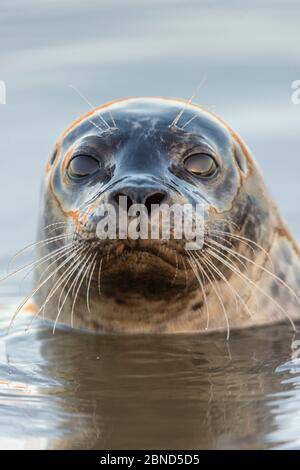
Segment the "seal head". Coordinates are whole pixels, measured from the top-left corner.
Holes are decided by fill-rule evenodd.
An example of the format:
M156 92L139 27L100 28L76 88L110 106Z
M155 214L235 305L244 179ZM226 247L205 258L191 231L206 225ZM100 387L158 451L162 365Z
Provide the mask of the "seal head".
M132 98L109 103L88 113L67 129L58 140L47 164L42 193L43 197L39 229L39 255L46 258L51 267L49 280L45 281L45 276L39 268L36 276L41 285L35 297L38 309L46 307L51 318L97 330L147 332L203 330L270 322L283 317L268 298L271 288L278 288L278 296L282 297L283 282L274 281L279 271L285 271L287 259L299 259L298 250L284 226L274 204L268 195L260 172L244 143L230 127L210 112L193 104L167 98ZM170 226L170 238L133 237L117 235L113 238L97 238L97 228L105 216L98 210L106 204L113 206L117 215L124 214L130 219L130 209L141 203L147 210L149 232L155 223L149 217L163 205L170 207L187 205L194 209L200 205L203 211L203 245L197 250L186 250L187 237L175 238L174 220ZM256 312L253 322L253 304L259 300L268 304L261 316ZM277 252L275 272L266 276L273 249ZM293 264L293 286L299 274L298 264ZM162 229L160 216L155 219L160 233ZM119 228L120 220L118 216L113 223ZM261 291L253 289L261 281Z

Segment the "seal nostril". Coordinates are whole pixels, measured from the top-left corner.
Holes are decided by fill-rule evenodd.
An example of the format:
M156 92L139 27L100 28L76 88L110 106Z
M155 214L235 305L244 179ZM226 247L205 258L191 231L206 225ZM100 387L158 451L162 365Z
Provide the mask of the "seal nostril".
M148 211L148 214L152 213L151 212L151 206L155 204L155 205L159 205L163 202L165 198L165 194L161 192L156 192L145 198L145 205Z
M113 194L113 198L119 207L120 203L120 197L125 198L126 198L127 206L127 212L132 205L133 205L133 201L132 200L129 196L121 192L114 195Z

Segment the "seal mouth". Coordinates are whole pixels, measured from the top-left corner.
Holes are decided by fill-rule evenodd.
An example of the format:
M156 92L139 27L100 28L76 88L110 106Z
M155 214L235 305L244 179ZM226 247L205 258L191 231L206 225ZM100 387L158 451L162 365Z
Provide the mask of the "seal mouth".
M174 294L187 289L192 282L193 275L187 262L185 250L181 243L175 240L127 240L106 241L101 243L94 241L95 244L93 248L101 261L101 290L103 294L107 296L120 297L120 295L128 297L139 294L145 297L160 298L174 296ZM93 279L95 284L99 281L98 277L98 273L95 272Z
M136 259L136 261L145 259L146 260L154 259L158 264L159 262L164 263L171 267L169 268L184 269L184 265L183 257L186 256L185 251L181 245L176 243L172 244L170 243L156 242L145 240L134 240L130 241L126 240L127 241L116 241L115 243L111 243L104 247L101 251L103 255L115 262L116 261L124 262Z

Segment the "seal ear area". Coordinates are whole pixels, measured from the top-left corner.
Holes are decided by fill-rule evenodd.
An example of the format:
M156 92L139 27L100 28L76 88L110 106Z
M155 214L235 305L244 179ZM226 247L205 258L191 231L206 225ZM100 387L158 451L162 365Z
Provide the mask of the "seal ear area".
M46 167L46 172L49 172L52 167L53 167L57 160L59 154L59 150L56 146L51 153L48 160Z
M242 176L247 176L248 174L249 168L247 159L242 150L240 146L236 143L234 145L233 154L236 162L242 174Z

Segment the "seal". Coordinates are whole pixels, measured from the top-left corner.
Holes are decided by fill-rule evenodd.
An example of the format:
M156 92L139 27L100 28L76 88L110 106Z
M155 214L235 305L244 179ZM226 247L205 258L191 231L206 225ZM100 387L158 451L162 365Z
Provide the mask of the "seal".
M298 291L300 284L300 252L267 191L259 168L242 139L219 117L191 102L168 98L130 98L111 102L95 108L73 123L59 138L47 163L42 188L37 250L36 287L32 293L37 309L36 316L42 312L55 323L60 322L81 328L122 333L160 333L223 330L228 334L232 328L267 324L286 320L292 323L300 317ZM95 235L99 221L98 209L103 202L110 203L119 212L121 195L129 205L144 204L150 214L152 206L196 204L201 202L204 207L204 239L201 249L187 251L184 239L134 239L128 238L100 239Z

